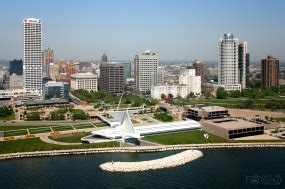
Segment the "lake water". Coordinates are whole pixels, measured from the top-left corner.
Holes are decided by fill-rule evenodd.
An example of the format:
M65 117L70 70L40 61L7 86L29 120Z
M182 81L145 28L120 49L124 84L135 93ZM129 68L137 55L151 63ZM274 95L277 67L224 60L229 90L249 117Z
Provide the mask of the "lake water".
M102 163L109 161L138 161L154 159L164 157L178 152L172 151L153 153L113 153L86 155L68 156L25 159L21 159L0 161L0 187L3 188L196 188L264 188L285 188L285 149L279 148L253 148L245 149L208 149L202 150L205 156L195 161L178 167L160 170L142 172L126 173L111 173L100 170L98 166Z

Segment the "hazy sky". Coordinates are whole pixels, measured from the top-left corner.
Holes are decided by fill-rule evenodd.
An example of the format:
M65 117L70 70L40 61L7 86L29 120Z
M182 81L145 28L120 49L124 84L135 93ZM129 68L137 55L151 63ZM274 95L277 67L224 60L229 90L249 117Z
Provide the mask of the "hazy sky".
M270 54L285 61L285 0L279 0L100 0L51 0L47 1L31 0L2 0L0 8L0 59L22 58L23 54L23 48L22 19L30 17L43 19L43 48L49 47L55 50L56 59L64 58L86 60L99 60L104 51L110 60L132 60L135 54L141 53L146 49L150 49L158 54L161 60L192 60L200 57L205 60L218 60L218 39L225 33L231 32L242 41L248 41L252 61L259 60Z

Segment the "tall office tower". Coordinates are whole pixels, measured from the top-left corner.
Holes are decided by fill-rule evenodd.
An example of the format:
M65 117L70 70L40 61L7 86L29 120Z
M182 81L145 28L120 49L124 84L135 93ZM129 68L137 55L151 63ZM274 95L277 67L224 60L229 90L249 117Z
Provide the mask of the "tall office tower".
M9 85L10 90L23 89L24 85L23 67L23 61L21 60L14 60L9 62L10 69L9 80L10 78Z
M262 59L261 63L262 79L262 86L265 87L278 87L279 85L279 60L270 55L265 59Z
M51 49L50 48L46 49L43 53L43 75L46 76L50 76L48 75L49 73L49 67L50 63L54 63L54 51Z
M248 48L247 42L244 42L239 44L238 53L239 53L238 57L239 67L239 81L241 85L241 89L245 89L247 86L247 71L249 70L248 65L249 67L249 55L247 50Z
M24 87L27 93L31 93L35 94L42 95L42 20L33 18L23 19L24 31L24 61L23 59L24 64L23 68L24 76Z
M218 84L228 91L231 90L241 90L241 86L239 82L238 56L238 52L239 40L240 39L234 38L233 34L227 33L229 34L224 34L224 35L219 41L219 52L218 73Z
M76 64L74 63L70 63L66 65L66 76L64 81L70 83L71 75L76 74L74 73L78 73L77 72Z
M165 71L163 67L159 67L158 69L157 78L157 85L163 85L164 83L164 81Z
M49 68L49 75L50 79L54 80L52 81L57 81L59 78L59 65L54 63L50 63Z
M186 85L187 89L187 94L193 93L198 96L201 94L201 76L196 76L196 71L194 68L193 70L191 66L188 66L186 70L179 76L179 84L182 85L182 84Z
M198 59L194 61L193 65L192 65L196 72L196 76L201 76L201 81L204 85L205 81L205 67L204 62L200 59Z
M125 76L124 71L124 64L120 63L112 62L108 63L101 63L100 66L100 73L99 86L100 90L104 90L110 93L119 94L123 93L124 89Z
M249 88L250 86L250 55L248 52L246 55L246 88Z
M104 53L101 58L101 62L104 63L108 62L107 55Z
M66 68L67 70L67 64L70 63L66 60L60 60L59 65L59 72L62 73L66 73L67 72Z
M122 62L122 64L124 65L124 69L125 81L126 79L131 77L131 62Z
M139 91L144 92L149 91L151 90L151 86L153 86L157 84L158 62L158 56L153 52L148 51L150 50L146 50L145 52L140 55L135 55L134 61L135 67L135 78L136 90Z

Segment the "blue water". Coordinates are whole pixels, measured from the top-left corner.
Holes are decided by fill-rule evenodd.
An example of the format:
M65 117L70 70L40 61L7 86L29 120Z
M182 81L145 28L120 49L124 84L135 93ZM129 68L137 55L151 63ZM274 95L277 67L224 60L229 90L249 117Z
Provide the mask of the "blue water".
M53 157L9 160L0 161L0 188L196 188L277 188L285 188L285 149L279 148L264 148L256 149L252 148L250 149L212 149L202 150L204 154L202 158L188 164L173 168L152 171L128 173L116 173L104 172L98 168L99 164L109 161L138 161L159 158L171 155L178 152L173 151L154 153L113 153L86 155Z

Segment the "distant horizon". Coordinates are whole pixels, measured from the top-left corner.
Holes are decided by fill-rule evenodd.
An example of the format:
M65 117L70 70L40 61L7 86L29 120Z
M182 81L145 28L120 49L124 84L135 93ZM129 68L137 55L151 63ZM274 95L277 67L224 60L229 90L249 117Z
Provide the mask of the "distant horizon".
M167 0L158 0L154 1L148 0L141 1L123 0L119 1L111 0L98 1L86 0L82 2L74 0L49 1L49 3L33 0L26 1L20 0L2 1L0 16L1 27L0 36L0 59L10 60L15 58L19 60L23 55L23 19L32 17L42 19L43 27L43 50L49 47L55 51L55 58L60 59L64 57L68 59L86 60L99 59L105 52L109 59L122 60L129 56L132 61L134 54L139 54L149 49L157 53L162 60L171 60L175 61L184 60L193 60L197 58L217 61L219 54L218 40L226 33L233 33L235 38L239 38L240 42L247 41L252 61L256 63L270 54L280 60L285 60L285 18L284 13L285 1L281 0L238 0L234 1L220 0L213 1L203 0L181 0L177 1Z

